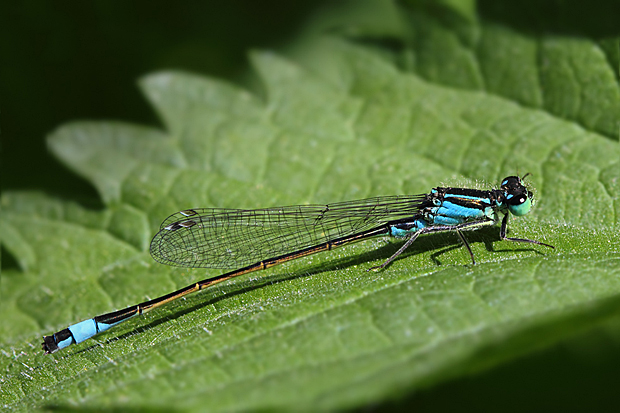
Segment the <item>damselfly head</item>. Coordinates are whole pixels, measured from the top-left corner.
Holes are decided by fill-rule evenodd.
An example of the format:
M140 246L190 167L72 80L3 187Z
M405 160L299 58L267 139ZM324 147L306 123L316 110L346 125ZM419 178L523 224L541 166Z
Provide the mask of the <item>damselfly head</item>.
M533 199L533 194L524 186L520 177L516 176L510 176L501 181L501 190L504 191L505 201L511 213L516 216L521 216L527 214L532 207Z

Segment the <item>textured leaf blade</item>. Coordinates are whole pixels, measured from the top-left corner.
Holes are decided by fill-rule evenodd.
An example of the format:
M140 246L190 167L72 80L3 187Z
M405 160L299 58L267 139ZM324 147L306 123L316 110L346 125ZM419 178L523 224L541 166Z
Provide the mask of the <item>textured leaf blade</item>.
M541 348L617 316L620 266L618 259L619 174L617 138L608 133L618 85L592 39L545 38L539 43L500 22L471 19L462 8L454 11L465 20L428 19L429 10L395 8L381 15L398 16L405 22L399 30L382 31L379 21L366 20L368 32L400 36L406 46L400 55L389 48L363 44L350 30L349 39L326 37L307 42L290 57L255 51L251 58L266 87L265 99L218 81L169 71L145 77L140 84L164 121L165 131L117 123L74 123L57 129L49 144L59 158L98 187L106 209L95 212L39 194L3 194L2 241L22 268L2 273L2 327L0 400L10 410L29 410L44 405L122 408L169 408L199 410L326 408L361 406L484 369ZM148 242L161 220L176 210L193 207L263 207L300 203L325 203L377 195L425 193L435 185L491 186L504 176L531 171L538 202L530 215L510 221L509 234L553 243L557 250L500 242L497 227L466 234L480 264L472 268L455 235L424 237L383 273L365 271L390 256L400 244L371 240L246 276L176 302L55 355L45 357L39 349L40 337L91 316L164 294L218 271L173 269L153 263L147 253ZM544 76L560 76L567 60L576 60L574 88L542 89L535 81L540 69L536 53L553 58ZM606 99L585 99L575 107L576 91L591 84L592 76L602 80L595 93ZM419 42L410 42L409 34L417 32Z

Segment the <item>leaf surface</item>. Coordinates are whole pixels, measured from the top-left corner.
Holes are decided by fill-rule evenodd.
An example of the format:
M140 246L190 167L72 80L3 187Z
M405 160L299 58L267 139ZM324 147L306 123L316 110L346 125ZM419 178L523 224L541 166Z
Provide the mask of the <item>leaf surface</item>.
M121 408L166 408L215 411L306 407L310 410L362 406L489 367L549 345L618 315L620 307L619 203L620 151L613 127L620 105L618 81L602 47L593 39L556 36L534 38L496 21L469 19L467 7L453 9L459 19L445 22L426 10L367 3L381 10L386 22L396 18L400 25L389 30L357 16L358 29L310 39L285 55L263 51L252 52L253 67L263 83L264 96L217 80L178 72L155 73L141 80L142 89L164 122L164 131L115 122L76 122L59 127L48 140L52 151L68 166L94 183L106 207L98 212L39 193L3 193L1 228L3 246L14 256L20 268L2 273L0 401L9 410L28 410L45 405ZM173 303L48 357L40 351L40 338L75 322L170 292L219 271L169 268L151 261L147 246L161 221L172 212L193 207L259 208L280 205L333 202L379 195L425 193L435 186L493 187L505 176L530 172L538 203L529 215L510 220L509 235L540 240L557 246L554 250L499 241L498 227L466 234L479 263L474 267L454 234L425 236L383 272L366 272L395 252L400 243L374 239L241 277ZM396 50L369 41L364 35L397 37L403 47Z

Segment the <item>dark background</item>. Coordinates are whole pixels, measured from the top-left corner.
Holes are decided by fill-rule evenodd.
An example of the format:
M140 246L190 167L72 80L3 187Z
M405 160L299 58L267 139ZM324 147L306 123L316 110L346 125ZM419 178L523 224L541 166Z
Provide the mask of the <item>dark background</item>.
M136 81L142 75L164 69L180 69L242 83L249 73L247 50L254 48L279 49L295 38L305 21L324 5L325 1L231 0L216 2L108 1L56 0L15 2L12 6L4 6L0 18L0 47L2 63L0 67L1 184L2 190L41 190L53 195L100 207L99 196L90 184L70 171L48 153L45 141L46 135L65 122L77 120L121 120L158 127L162 126L138 89ZM415 409L419 411L443 411L466 410L487 411L608 410L618 406L617 388L620 381L620 354L617 341L601 328L538 353L479 374L463 377L386 404L366 407L371 411ZM3 251L3 267L11 266L11 258Z
M37 189L68 198L97 202L98 195L90 184L69 171L48 153L45 141L47 135L64 122L79 120L120 120L162 127L138 88L137 80L140 76L160 70L179 69L239 82L248 74L247 51L252 48L279 48L292 40L303 23L325 1L232 0L214 2L108 1L54 0L17 2L11 6L4 6L0 16L2 61L0 74L2 151L2 189Z

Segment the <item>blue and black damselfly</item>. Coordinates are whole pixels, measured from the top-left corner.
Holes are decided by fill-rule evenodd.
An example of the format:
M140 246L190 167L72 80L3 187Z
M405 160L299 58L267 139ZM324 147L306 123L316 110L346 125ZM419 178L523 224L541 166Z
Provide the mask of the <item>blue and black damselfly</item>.
M168 217L161 225L160 229L151 242L150 251L155 260L164 264L196 268L238 268L232 271L200 281L168 294L125 309L101 315L76 324L44 338L43 349L46 353L53 353L72 344L81 342L119 323L186 295L240 275L264 269L295 259L376 236L391 236L407 240L391 257L372 270L384 268L410 246L420 235L448 231L456 232L475 264L474 254L462 232L495 224L501 220L500 236L502 240L530 243L555 248L549 245L535 240L505 237L509 215L522 216L530 211L534 196L524 185L521 178L512 175L502 181L500 189L482 190L464 188L436 187L429 194L410 196L389 196L323 205L309 205L250 210L203 208L183 210Z

